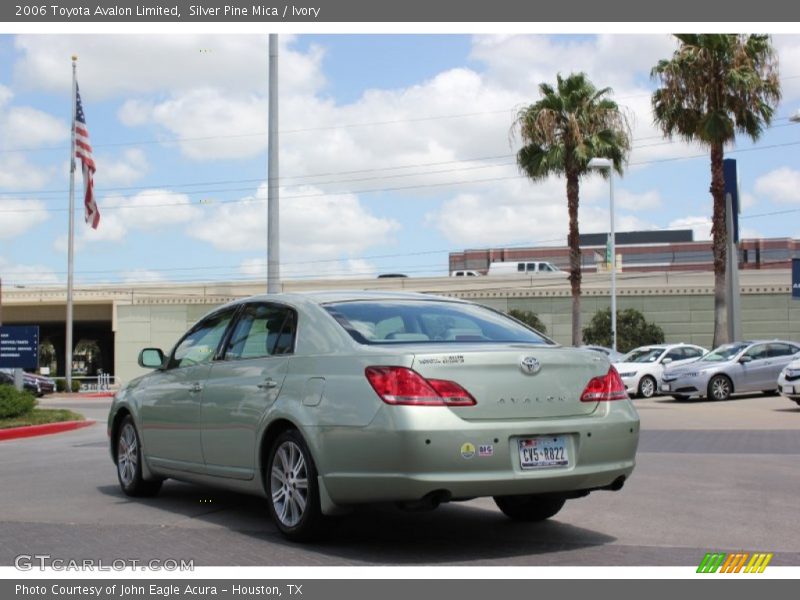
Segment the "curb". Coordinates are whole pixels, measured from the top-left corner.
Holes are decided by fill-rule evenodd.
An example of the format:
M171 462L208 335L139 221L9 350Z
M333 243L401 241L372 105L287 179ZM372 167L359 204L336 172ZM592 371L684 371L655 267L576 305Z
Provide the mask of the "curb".
M0 429L0 441L14 439L38 436L58 433L73 430L90 426L97 422L94 420L84 420L80 421L68 421L38 425L25 426L5 429Z

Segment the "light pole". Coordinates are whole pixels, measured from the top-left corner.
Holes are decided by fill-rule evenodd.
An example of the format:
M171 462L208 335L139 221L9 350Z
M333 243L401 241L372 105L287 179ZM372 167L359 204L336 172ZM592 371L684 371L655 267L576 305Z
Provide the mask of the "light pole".
M611 258L611 322L612 348L615 352L617 348L616 287L616 258L615 235L614 187L613 164L611 159L601 158L593 158L589 162L587 167L600 170L608 170L610 195L609 200L610 222L610 234L609 242Z

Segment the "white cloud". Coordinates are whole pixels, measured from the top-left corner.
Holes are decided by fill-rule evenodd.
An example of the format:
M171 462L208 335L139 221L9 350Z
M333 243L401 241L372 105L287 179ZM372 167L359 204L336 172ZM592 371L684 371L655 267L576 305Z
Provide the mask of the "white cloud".
M353 273L360 270L372 272L372 266L362 262L353 262L352 256L362 252L370 246L390 242L400 227L395 220L377 217L363 207L356 196L349 194L319 196L319 190L309 185L296 188L282 189L280 215L281 243L280 250L283 273L295 277L323 275L334 272ZM265 253L267 236L266 201L266 185L261 185L254 197L245 198L243 202L226 204L211 209L205 218L195 223L186 233L223 251L249 251ZM248 275L259 275L265 273L264 259L243 262L242 272Z
M41 200L27 199L17 199L0 197L0 239L9 239L20 236L36 226L47 220L49 216L45 205Z
M615 203L618 208L635 211L656 209L661 207L662 203L660 193L656 190L651 190L641 193L634 193L624 189L620 189L615 195Z
M150 121L165 128L179 140L181 150L185 156L197 160L232 159L249 157L264 151L267 146L267 108L266 97L250 94L233 96L214 89L204 88L177 95L157 105L147 105L132 101L125 104L119 111L122 122L139 124Z
M150 232L188 222L199 218L203 212L201 208L192 204L188 196L166 190L154 189L146 189L133 196L112 195L101 197L98 201L101 217L100 223L97 229L93 229L78 221L76 225L75 249L83 248L87 243L106 242L118 242L124 240L131 229ZM66 252L68 238L62 235L54 240L54 248L61 252Z
M164 281L165 277L161 272L144 269L132 269L134 270L125 271L120 274L123 282L126 283L155 283Z
M781 167L761 176L756 180L754 188L757 193L764 196L777 203L800 203L800 172L787 167Z
M119 95L145 94L156 91L187 91L202 85L235 91L266 91L268 48L266 35L180 35L21 35L15 37L15 46L21 57L14 66L14 79L27 88L68 93L71 77L69 55L78 54L78 76L84 103ZM313 92L325 84L319 67L324 53L316 46L306 53L297 52L290 47L294 36L280 35L281 86L304 92Z
M300 262L291 262L281 265L281 279L367 279L374 278L378 272L377 268L372 262L361 259L323 260L304 263ZM266 279L267 273L267 266L266 259L252 258L243 261L239 268L239 272L246 277Z
M202 209L192 203L187 195L161 189L147 189L129 197L114 195L102 198L99 204L102 218L104 207L106 214L119 220L126 228L131 229L151 230L184 223L199 218L202 214Z
M669 224L669 229L692 229L694 232L694 241L711 240L711 229L712 223L710 217L700 216L689 216L673 220Z
M125 150L122 155L116 159L103 155L97 155L96 162L100 170L94 180L102 179L103 187L108 187L115 184L126 185L133 183L143 177L147 173L149 166L145 153L141 149L133 148Z
M0 256L0 272L3 276L3 284L8 287L20 285L41 285L58 284L60 280L55 271L48 267L41 265L29 265L12 263L6 259Z
M45 112L26 106L9 106L13 98L13 94L9 88L0 85L0 150L2 150L0 164L0 188L19 189L36 189L45 185L52 174L52 168L35 166L28 159L26 149L34 149L43 145L65 142L64 151L68 152L69 127L65 122Z

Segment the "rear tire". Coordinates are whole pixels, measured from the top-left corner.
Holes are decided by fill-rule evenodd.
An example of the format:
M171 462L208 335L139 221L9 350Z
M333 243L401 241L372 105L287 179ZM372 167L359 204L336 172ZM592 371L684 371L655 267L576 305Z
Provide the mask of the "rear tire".
M566 502L565 498L557 496L529 495L521 496L497 496L493 498L499 509L508 517L515 521L534 522L546 520L559 512Z
M119 427L115 444L118 481L122 490L127 496L140 497L154 496L159 492L163 482L162 480L144 480L142 473L142 463L143 459L140 440L132 417L128 414L122 421Z
M641 378L638 387L638 396L647 399L654 397L657 392L657 382L652 376L646 375Z
M284 536L293 541L309 541L319 536L322 532L325 520L321 510L316 468L306 442L297 430L291 429L280 434L273 444L268 457L265 481L270 513L277 527Z

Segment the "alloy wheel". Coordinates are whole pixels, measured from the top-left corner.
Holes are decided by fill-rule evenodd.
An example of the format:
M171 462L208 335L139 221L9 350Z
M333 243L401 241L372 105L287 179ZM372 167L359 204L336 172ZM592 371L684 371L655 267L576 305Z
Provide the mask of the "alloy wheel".
M132 424L126 423L119 436L117 452L117 464L120 479L124 486L129 486L134 482L138 461L138 446L136 433Z
M295 442L287 440L280 445L275 453L271 467L270 480L270 491L276 516L285 527L295 527L300 522L307 507L309 491L307 466L302 450Z

